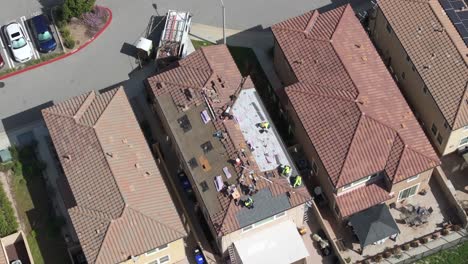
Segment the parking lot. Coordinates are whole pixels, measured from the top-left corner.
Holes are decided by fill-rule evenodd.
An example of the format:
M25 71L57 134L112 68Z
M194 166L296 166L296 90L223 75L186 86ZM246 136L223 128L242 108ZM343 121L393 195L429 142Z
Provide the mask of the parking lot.
M2 21L0 37L0 54L4 61L4 66L0 71L11 69L17 69L23 67L26 63L21 63L15 60L11 49L9 45L8 37L5 32L5 27L12 23L18 23L22 27L24 35L28 45L32 48L32 56L31 60L35 60L39 59L47 53L41 53L37 50L39 50L38 43L34 37L31 22L31 18L42 14L41 11L37 11L25 16L21 16L15 19L6 21ZM57 48L50 53L62 53L63 50L60 44L56 29L52 23L52 19L46 15L48 19L51 23L50 28L53 38L57 41Z

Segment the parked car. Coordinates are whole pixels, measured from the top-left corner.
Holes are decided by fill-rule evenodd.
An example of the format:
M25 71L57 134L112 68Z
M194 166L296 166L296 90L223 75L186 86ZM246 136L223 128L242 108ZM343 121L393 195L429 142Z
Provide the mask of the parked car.
M0 67L1 69L4 65L4 62L2 57L0 53Z
M196 247L194 250L194 254L195 260L197 264L206 264L207 262L205 256L203 254L202 249L201 251L200 247Z
M4 27L4 33L7 43L7 44L11 51L14 59L19 62L27 62L32 58L33 54L32 47L28 42L24 33L25 32L21 25L16 22L12 22Z
M180 171L179 173L178 171L178 177L181 184L185 192L190 194L191 192L192 194L193 190L190 182L187 176L184 171Z
M14 260L9 264L22 264L21 260Z
M31 26L33 37L35 41L38 48L38 52L47 53L54 51L57 47L57 43L55 39L51 30L49 21L45 15L39 15L31 18Z

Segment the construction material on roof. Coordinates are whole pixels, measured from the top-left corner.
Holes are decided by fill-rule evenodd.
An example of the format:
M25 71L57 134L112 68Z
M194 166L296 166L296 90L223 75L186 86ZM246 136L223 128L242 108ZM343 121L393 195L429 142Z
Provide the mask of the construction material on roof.
M288 220L273 226L267 229L246 237L233 243L235 248L243 264L274 263L294 263L310 256L299 233L296 226L292 221Z
M253 150L253 154L260 171L267 171L276 169L282 164L293 164L281 139L275 127L271 125L272 121L263 105L259 96L255 89L244 89L239 93L238 98L232 108L232 112L240 127L242 134L249 146Z
M382 240L400 233L400 231L388 208L386 204L379 204L359 213L355 214L350 217L349 221L353 229L359 240L360 244L362 248L366 246L370 245Z
M166 15L165 27L162 33L161 39L159 43L157 54L157 59L161 59L169 57L174 57L183 58L187 55L187 51L188 43L190 40L188 36L190 30L192 17L190 13L181 11L169 10Z

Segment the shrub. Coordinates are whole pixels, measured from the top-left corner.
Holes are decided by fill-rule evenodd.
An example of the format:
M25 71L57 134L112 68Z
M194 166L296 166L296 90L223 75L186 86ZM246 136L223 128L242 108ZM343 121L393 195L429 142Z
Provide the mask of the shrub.
M434 233L431 235L432 239L437 239L439 236L440 235L439 232L435 232L437 233Z
M62 38L64 38L65 39L70 37L71 35L70 31L67 29L69 28L63 27L58 30L60 31Z
M413 241L410 243L411 247L418 247L419 246L419 242L417 241Z
M458 225L453 225L452 228L453 231L460 231L461 229L462 228Z
M65 1L62 6L60 12L60 20L65 21L69 21L73 17L79 17L83 14L92 10L95 3L95 0L65 0Z
M385 258L389 258L391 256L391 252L390 251L386 251L383 253L383 257Z
M377 255L373 258L374 262L378 262L377 263L382 261L382 255Z
M410 246L409 244L404 244L403 246L402 244L402 249L405 251L409 250Z
M429 241L429 237L426 236L426 237L421 238L419 241L421 244L425 244Z
M75 46L75 42L70 35L69 37L68 37L64 39L64 43L65 47L69 49L73 49Z
M446 228L442 230L441 233L444 237L445 236L449 234L449 230Z
M3 237L11 234L17 231L18 227L18 223L15 216L11 203L7 197L1 184L0 185L0 209L1 207L0 214L0 237Z
M397 255L401 253L401 248L398 246L394 248L393 247L392 252L393 254Z
M351 262L351 258L349 257L347 257L344 259L346 263L350 263Z

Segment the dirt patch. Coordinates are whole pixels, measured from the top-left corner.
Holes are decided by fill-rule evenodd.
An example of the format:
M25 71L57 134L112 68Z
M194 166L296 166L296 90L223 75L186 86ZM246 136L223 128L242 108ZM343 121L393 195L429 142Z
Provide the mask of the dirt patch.
M79 19L74 18L71 21L67 26L68 30L69 30L71 35L75 41L76 47L78 47L82 45L88 41L91 38L87 26L82 23Z

